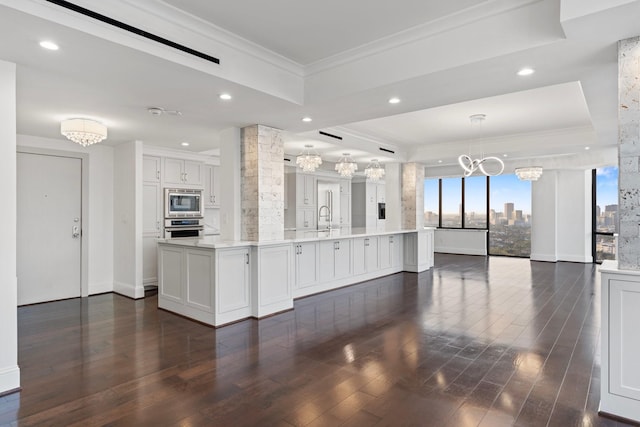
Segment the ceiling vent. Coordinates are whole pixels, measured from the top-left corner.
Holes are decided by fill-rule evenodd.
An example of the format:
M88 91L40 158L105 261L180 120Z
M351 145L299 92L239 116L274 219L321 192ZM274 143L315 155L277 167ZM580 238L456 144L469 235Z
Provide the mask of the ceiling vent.
M387 153L394 154L395 154L395 151L381 147L379 147L379 150Z
M342 140L344 139L340 136L328 133L323 131L319 131L319 134L322 135L332 138L340 140Z
M145 38L170 47L192 55L216 64L220 64L220 60L217 58L177 43L169 40L122 22L98 13L64 0L45 0L48 2L65 8L72 11L132 33Z

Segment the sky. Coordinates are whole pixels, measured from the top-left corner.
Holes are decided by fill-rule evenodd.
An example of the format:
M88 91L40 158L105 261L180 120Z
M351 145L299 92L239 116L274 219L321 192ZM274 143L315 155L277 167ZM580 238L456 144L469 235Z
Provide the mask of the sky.
M596 191L596 199L597 203L603 211L606 205L618 204L618 167L607 167L605 168L596 169L597 178L596 179L597 184Z

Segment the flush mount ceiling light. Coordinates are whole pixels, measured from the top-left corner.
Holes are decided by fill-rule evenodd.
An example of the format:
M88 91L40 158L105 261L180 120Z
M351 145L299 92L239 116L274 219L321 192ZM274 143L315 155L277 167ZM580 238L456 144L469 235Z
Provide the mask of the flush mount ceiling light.
M367 178L372 181L377 181L382 178L385 174L385 170L380 165L377 159L372 159L365 169L364 173Z
M107 127L104 125L96 121L87 119L69 119L61 122L61 134L68 138L68 139L85 147L93 144L98 143L107 138Z
M322 164L322 160L320 156L316 152L312 152L313 145L305 145L305 149L301 154L297 156L296 160L296 164L305 172L313 172Z
M182 112L178 110L168 110L164 108L160 107L148 107L147 110L151 115L158 116L168 114L166 115L182 116Z
M46 41L41 41L39 44L42 48L55 51L59 49L59 46L55 43L54 42L45 40Z
M529 67L526 67L521 69L517 72L518 77L519 76L529 76L535 73L535 71L534 69Z
M350 153L343 153L343 155L335 166L335 170L343 177L352 177L354 173L358 168L357 163L353 161L350 157Z
M459 156L458 161L464 172L464 176L468 177L478 170L486 176L493 176L500 175L504 169L504 163L499 157L482 157L478 159L473 159L469 156L464 154ZM480 128L486 118L486 114L474 114L469 117L472 127L476 127ZM486 162L496 163L496 167L492 170L486 171L485 166Z
M515 169L515 173L520 180L527 181L535 181L539 179L542 174L543 170L542 166L532 166L530 167L523 167Z

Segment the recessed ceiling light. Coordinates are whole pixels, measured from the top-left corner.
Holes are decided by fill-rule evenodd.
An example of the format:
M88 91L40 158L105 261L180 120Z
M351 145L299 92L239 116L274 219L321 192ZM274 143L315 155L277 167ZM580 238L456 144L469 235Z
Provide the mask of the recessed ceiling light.
M191 145L190 144L189 142L181 142L181 145L186 147L187 146Z
M311 122L312 120L312 118L310 117L306 117L302 118L302 121L305 122Z
M442 160L438 160L438 163L442 163L443 161Z
M503 157L506 157L504 158L508 157L508 154L503 154Z
M231 100L232 98L232 96L231 95L227 93L222 93L224 94L220 94L219 97L222 100Z
M590 148L591 147L587 146L586 145L585 150L589 150Z
M50 50L54 50L54 51L59 49L59 46L55 43L51 41L41 41L39 44L41 47Z
M518 76L527 76L531 75L535 73L535 71L534 69L529 67L527 67L520 69L517 73Z
M396 104L400 103L401 100L400 99L396 97L393 97L388 100L388 102L391 104Z

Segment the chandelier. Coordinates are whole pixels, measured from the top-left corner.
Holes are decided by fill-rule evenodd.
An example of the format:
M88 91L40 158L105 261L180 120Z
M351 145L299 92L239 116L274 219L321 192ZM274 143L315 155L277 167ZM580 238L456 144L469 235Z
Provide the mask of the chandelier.
M515 169L515 173L520 180L535 181L539 179L542 174L543 168L540 166L533 166L529 167L523 167Z
M354 173L358 168L357 163L353 161L350 157L350 153L343 153L343 158L342 156L335 166L335 169L341 176L346 177L352 177Z
M499 157L483 157L476 159L472 159L469 155L459 155L458 162L464 171L464 176L468 177L478 170L486 176L493 176L500 175L504 169L504 163ZM483 123L486 118L486 114L474 114L469 117L472 128L481 128ZM496 167L494 168L490 168L488 172L485 168L485 164L487 161L495 163Z
M377 181L385 175L385 171L380 165L377 159L373 159L367 166L364 171L364 173L369 180L373 181Z
M81 145L84 147L100 142L107 138L107 126L93 120L85 119L69 119L61 122L61 134L68 138L68 139Z
M320 156L316 153L311 151L314 145L305 145L305 149L301 154L297 156L296 160L296 164L305 172L313 172L322 164L322 160Z

